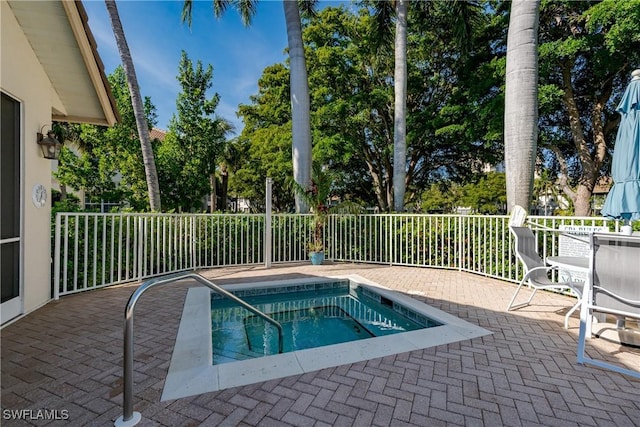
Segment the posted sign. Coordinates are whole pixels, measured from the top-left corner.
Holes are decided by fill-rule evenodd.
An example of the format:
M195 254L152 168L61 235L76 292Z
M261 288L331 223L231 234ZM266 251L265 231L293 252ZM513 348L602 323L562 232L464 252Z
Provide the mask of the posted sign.
M559 237L559 247L558 256L587 257L590 255L589 238L589 233L600 232L609 232L608 227L604 226L586 226L560 225L559 230L566 234L577 237L579 239L575 239L561 234ZM585 281L586 279L586 273L571 272L572 280Z
M584 226L564 225L560 225L558 229L565 234L569 234L585 241L584 242L561 234L559 237L559 256L580 256L589 257L589 234L596 232L608 232L608 227L604 226Z

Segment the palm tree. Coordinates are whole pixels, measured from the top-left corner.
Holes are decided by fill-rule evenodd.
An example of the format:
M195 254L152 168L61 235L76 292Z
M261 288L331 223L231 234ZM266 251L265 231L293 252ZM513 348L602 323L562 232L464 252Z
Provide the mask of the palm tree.
M408 0L397 0L395 3L396 25L395 36L395 46L394 97L395 101L394 116L394 162L393 173L394 201L394 211L399 212L404 211L404 200L406 188L406 127L407 81L407 24Z
M292 116L292 152L294 181L304 187L308 186L311 182L311 154L310 107L308 81L302 34L299 6L297 0L283 0L288 39L290 66L290 93ZM295 202L297 213L307 213L310 207L301 196L296 192Z
M157 212L161 211L161 204L159 184L153 151L150 140L148 124L144 111L144 107L136 75L134 66L119 15L115 0L104 0L110 17L111 23L123 66L126 76L131 97L141 148L149 197L150 209Z
M308 81L302 36L302 28L299 5L297 0L283 0L288 39L290 63L290 96L292 108L292 157L294 181L304 188L308 187L311 181L311 150L310 107ZM214 10L216 17L222 16L229 5L234 5L239 12L244 24L249 25L256 10L257 0L213 0ZM193 0L185 0L182 13L182 20L191 25ZM296 212L301 213L307 213L309 209L303 198L296 194ZM302 5L306 11L311 11L318 0L305 0Z
M515 205L519 205L528 210L532 199L533 175L535 164L537 144L538 100L537 94L538 76L537 42L540 0L512 0L507 43L505 97L504 136L505 140L505 161L507 196L507 208L510 212Z
M372 3L375 10L375 21L374 37L378 49L382 48L383 44L390 39L393 18L395 15L394 49L394 126L393 171L392 183L393 189L393 209L398 212L404 211L404 200L406 189L406 154L407 150L406 133L407 63L407 16L409 9L409 0L389 0Z

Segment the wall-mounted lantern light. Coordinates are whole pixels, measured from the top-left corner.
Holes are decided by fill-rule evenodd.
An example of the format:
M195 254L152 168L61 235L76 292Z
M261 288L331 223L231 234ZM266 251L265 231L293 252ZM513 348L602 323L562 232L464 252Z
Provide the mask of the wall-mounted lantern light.
M42 126L41 131L37 133L37 142L41 149L43 154L44 158L51 159L58 159L60 152L62 148L63 144L56 139L53 130L49 130L45 137L42 132L47 125L46 124Z

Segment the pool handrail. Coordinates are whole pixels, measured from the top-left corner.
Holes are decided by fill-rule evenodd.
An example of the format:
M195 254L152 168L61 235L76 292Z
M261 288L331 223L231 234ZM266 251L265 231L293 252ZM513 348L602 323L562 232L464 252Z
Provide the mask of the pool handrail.
M275 326L278 331L278 352L283 354L283 330L281 324L263 312L197 273L193 272L180 272L159 277L146 281L133 292L129 299L125 309L124 330L123 383L123 415L116 420L114 425L118 427L124 427L136 425L141 419L141 414L133 411L133 371L134 363L133 338L133 315L136 303L144 292L154 286L166 284L189 278L207 287L226 298L231 300Z

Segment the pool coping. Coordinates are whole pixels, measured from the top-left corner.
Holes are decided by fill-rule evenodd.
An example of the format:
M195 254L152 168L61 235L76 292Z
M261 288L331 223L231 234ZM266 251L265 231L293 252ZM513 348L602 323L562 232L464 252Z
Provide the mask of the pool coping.
M400 292L390 289L357 275L338 275L299 279L256 282L222 286L227 290L232 291L257 287L282 286L343 279L347 279L365 287L373 287L379 294L443 324L435 327L344 343L217 365L213 365L210 308L210 289L205 287L190 288L187 294L172 356L161 399L165 401L301 374L318 370L461 341L488 335L492 332L416 300Z

